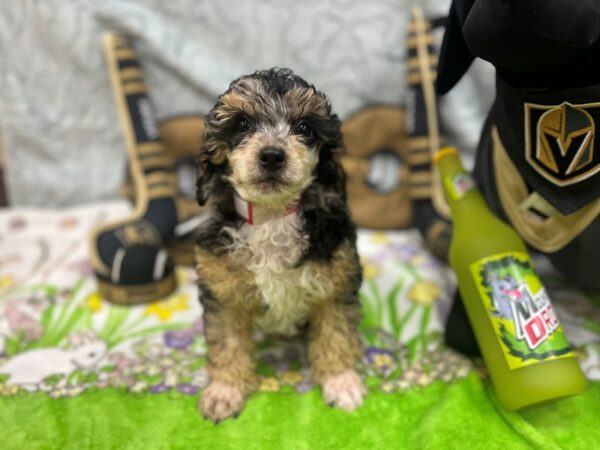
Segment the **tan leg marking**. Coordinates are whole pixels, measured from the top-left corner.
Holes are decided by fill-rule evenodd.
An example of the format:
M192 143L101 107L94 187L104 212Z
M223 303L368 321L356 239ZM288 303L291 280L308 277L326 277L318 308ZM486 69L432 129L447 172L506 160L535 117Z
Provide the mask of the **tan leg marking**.
M360 310L358 305L350 305L330 302L321 306L312 316L309 340L309 358L314 379L323 386L324 400L328 403L346 410L352 410L361 404L366 391L362 382L354 369L362 354L362 347L357 329L357 325L360 318Z
M205 334L207 342L207 370L211 378L211 383L205 391L199 406L203 415L214 421L219 421L238 414L243 407L243 398L248 395L256 389L257 381L255 370L255 362L253 358L254 344L252 337L252 320L247 311L243 311L223 308L214 310L208 306L205 315Z
M257 381L253 356L254 348L252 329L255 306L254 294L248 282L248 274L241 268L233 266L226 259L209 255L199 254L198 272L201 280L212 291L203 298L205 331L207 346L207 362L206 367L211 379L211 384L206 388L198 406L203 415L216 422L237 415L243 408L244 398L256 389Z

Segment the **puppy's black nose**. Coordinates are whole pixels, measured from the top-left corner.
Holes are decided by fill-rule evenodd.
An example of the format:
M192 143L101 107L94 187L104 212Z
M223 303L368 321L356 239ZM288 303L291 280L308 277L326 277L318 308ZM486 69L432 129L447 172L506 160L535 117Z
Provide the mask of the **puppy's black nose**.
M277 147L266 147L260 152L259 157L259 162L263 168L269 171L276 171L282 168L285 163L286 159L285 152L281 149Z

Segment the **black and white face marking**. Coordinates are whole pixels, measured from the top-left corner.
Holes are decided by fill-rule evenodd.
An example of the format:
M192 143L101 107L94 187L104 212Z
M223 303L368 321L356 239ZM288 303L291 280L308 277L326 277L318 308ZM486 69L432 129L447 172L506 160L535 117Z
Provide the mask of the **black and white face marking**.
M207 118L207 131L208 151L212 153L216 162L228 161L228 179L241 196L248 201L278 208L286 205L301 193L313 181L315 169L319 161L319 153L322 148L340 145L339 119L332 114L325 96L300 78L285 70L271 70L240 78L232 83L229 90L219 98L218 102Z

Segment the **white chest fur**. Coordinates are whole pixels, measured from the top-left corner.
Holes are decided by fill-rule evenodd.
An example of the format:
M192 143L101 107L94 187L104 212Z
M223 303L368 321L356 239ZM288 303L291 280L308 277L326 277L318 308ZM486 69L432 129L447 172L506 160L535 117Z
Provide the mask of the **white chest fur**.
M228 230L234 238L232 257L245 263L248 269L254 273L255 277L254 281L265 309L265 313L257 318L256 325L265 332L290 335L295 333L298 326L307 320L312 302L323 296L325 277L315 266L306 264L296 267L308 245L308 237L304 235L298 214L294 213L285 216L274 218L258 225L245 224L237 230Z

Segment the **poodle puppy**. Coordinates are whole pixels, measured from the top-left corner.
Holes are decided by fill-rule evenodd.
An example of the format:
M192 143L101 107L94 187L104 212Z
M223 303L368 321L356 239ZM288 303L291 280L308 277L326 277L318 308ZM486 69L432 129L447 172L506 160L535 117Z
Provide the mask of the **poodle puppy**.
M240 77L233 82L206 117L204 144L197 161L197 195L200 205L210 202L211 215L197 230L196 255L208 350L207 367L211 380L198 406L204 416L216 422L239 415L247 396L257 388L253 335L254 330L286 336L305 335L313 380L322 385L324 400L331 405L350 411L361 405L366 390L354 367L363 354L357 328L361 315L357 294L363 278L356 247L356 231L346 203L345 175L335 156L343 150L340 123L324 94L288 69L275 68Z

